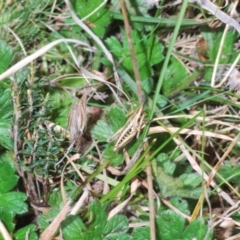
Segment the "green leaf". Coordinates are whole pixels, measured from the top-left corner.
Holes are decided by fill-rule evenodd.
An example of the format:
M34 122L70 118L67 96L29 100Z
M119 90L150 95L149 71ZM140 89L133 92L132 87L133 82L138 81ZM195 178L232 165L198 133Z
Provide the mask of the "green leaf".
M106 117L107 121L109 124L111 128L114 133L122 127L124 126L127 120L126 118L126 114L123 111L123 110L118 107L112 107L108 110L110 111L106 111Z
M117 166L123 162L124 161L124 157L122 153L121 155L120 153L113 150L113 145L112 147L109 143L105 149L104 148L103 154L103 158L106 159L110 159L111 161L111 165L116 166Z
M85 21L89 26L93 32L101 38L104 36L107 29L107 27L110 22L110 15L105 3L100 9L99 7L101 3L102 5L102 0L86 1L88 0L75 0L74 5L74 7L77 13L80 17L81 18L83 18L90 14L91 15L91 16L86 19ZM99 9L93 14L92 15L91 13L96 9L97 8Z
M100 236L102 236L103 231L106 225L107 221L106 204L99 204L101 203L97 201L93 201L89 206L89 212L91 216L91 219L89 227L86 235L90 238L87 239L99 239ZM102 239L101 237L100 239Z
M48 202L51 207L56 207L60 209L62 208L62 196L60 192L54 191L56 192L52 192L51 196L50 194L49 202Z
M233 31L229 31L226 36L224 40L224 44L222 49L222 53L220 56L219 63L222 64L228 64L233 63L233 62L236 58L238 54L238 51L233 51L234 47L234 43L236 43L238 37L237 33ZM203 31L203 36L206 41L208 44L208 49L209 61L206 63L210 66L215 63L215 60L219 51L220 41L221 43L222 37L222 33L217 34L216 32L210 32L205 31L204 33ZM210 82L212 77L213 67L207 67L205 68L204 79L208 82ZM222 72L221 75L223 74Z
M1 134L0 144L1 146L7 149L13 149L13 143L11 133L11 117L12 113L11 96L11 91L10 89L6 89L3 91L0 90L1 97L0 98L0 136Z
M123 215L116 215L110 219L107 223L104 229L103 234L105 235L104 239L119 239L119 235L121 234L123 238L123 236L128 236L124 233L127 233L128 229L129 229L128 224L128 219Z
M238 35L237 33L233 31L229 31L227 34L225 39L224 40L224 44L222 49L222 53L220 59L220 64L228 64L233 62L236 58L238 54L238 52L237 51L233 51L234 47L234 42L235 44L238 37ZM214 34L215 38L213 41L214 41L212 48L209 49L209 54L211 64L212 63L214 63L218 53L221 40L222 40L222 33L218 34Z
M167 101L167 100L164 96L159 94L157 98L157 104L159 108L162 108L166 106L168 102Z
M174 206L179 210L184 213L188 215L190 215L191 211L189 209L189 205L187 201L186 200L179 197L174 197L170 199L170 203Z
M150 239L150 231L149 227L142 227L140 228L134 228L133 232L132 236L133 234L133 238L130 239L137 240L143 240Z
M225 179L230 182L235 183L238 185L240 185L240 167L238 166L233 166L229 163L223 164L220 168L218 173ZM217 178L218 182L223 183L223 180L218 177Z
M176 168L176 164L172 162L167 154L163 153L162 153L157 156L157 165L161 166L166 174L173 174Z
M195 173L189 173L187 174L182 174L179 178L183 181L185 186L193 187L193 188L198 186L201 182L202 181L202 177L199 174Z
M181 62L177 59L173 57L171 57L171 63L168 67L168 71L165 74L165 78L163 84L163 88L164 94L169 94L167 93L173 90L171 89L177 88L178 85L181 84L183 78L184 80L188 75L188 73L186 69Z
M85 238L84 237L84 232L86 229L85 225L84 224L80 218L76 216L69 216L68 218L61 223L61 226L63 233L64 240L72 240L87 239Z
M38 238L38 237L35 231L36 231L36 226L33 224L31 224L27 226L20 229L15 233L14 234L14 239L17 240L27 240L25 239L32 240L37 240Z
M57 192L53 192L50 196L49 201L48 203L51 207L49 211L45 212L41 215L38 218L38 224L42 231L48 227L50 222L55 218L62 208L63 202L62 204L62 199L60 191L55 191ZM72 191L73 189L69 190Z
M185 239L189 240L196 239L206 239L210 240L213 239L213 231L211 230L210 229L209 234L207 238L206 237L207 231L208 233L208 228L205 224L203 219L198 219L188 225L183 234L184 238Z
M0 206L3 207L4 211L10 211L17 214L22 214L26 212L28 208L26 203L24 202L27 198L25 194L20 192L10 192L8 193L0 194Z
M152 39L148 38L142 32L134 30L132 33L132 40L134 43L134 48L137 60L138 67L140 71L140 75L143 82L144 89L149 92L152 86L152 81L151 77L153 76L153 71L152 67L157 64L161 62L164 58L163 53L163 45L159 43L156 37L152 43ZM122 45L115 37L111 37L106 40L106 44L116 58L120 61L122 66L131 76L133 79L134 75L132 64L132 59L129 51L128 40L126 33L122 29L123 41ZM106 60L104 63L109 65Z
M51 222L57 215L60 211L58 208L54 207L55 208L51 208L48 212L43 214L38 217L38 224L42 231L48 227L49 226L49 222Z
M0 40L0 60L1 58L0 65L0 74L4 72L9 66L11 62L12 58L12 48L4 42L5 41Z
M93 138L100 142L105 142L114 134L111 128L108 123L107 123L102 120L98 120L96 124L92 129L91 132Z
M183 231L185 223L185 219L171 210L166 210L168 211L164 211L161 216L156 219L158 234L157 239L166 240L174 239L175 240L180 240L184 239L183 236Z
M4 207L0 207L0 218L1 220L4 224L9 232L12 232L14 229L15 228L14 219L15 214L11 211L8 211L8 208L6 212L6 209Z
M0 161L0 194L6 193L10 191L16 184L18 180L18 178L15 174L15 170L12 165L8 162L2 161Z
M164 197L173 196L178 196L183 197L196 199L201 195L202 189L200 188L190 188L184 185L184 182L179 178L175 178L170 175L166 174L161 167L158 167L154 169L154 175L161 191L161 195Z
M51 108L50 115L51 119L53 119L55 123L63 127L66 127L67 125L70 109L73 103L76 102L76 99L71 96L70 94L63 90L57 89L56 91L55 89L50 91L51 96L48 103L49 104L49 108Z
M152 78L148 78L144 79L141 81L143 90L147 93L149 94L151 91L153 86L153 82Z

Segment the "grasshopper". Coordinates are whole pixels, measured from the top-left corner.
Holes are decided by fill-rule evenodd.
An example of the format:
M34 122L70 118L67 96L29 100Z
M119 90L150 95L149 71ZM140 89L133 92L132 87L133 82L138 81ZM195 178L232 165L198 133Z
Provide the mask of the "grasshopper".
M120 129L110 138L109 137L108 142L110 142L116 140L116 142L114 146L114 151L116 151L123 147L124 146L132 140L134 136L137 136L138 139L140 132L140 130L144 127L143 120L144 122L144 117L143 106L141 106L135 110L129 118L126 124Z

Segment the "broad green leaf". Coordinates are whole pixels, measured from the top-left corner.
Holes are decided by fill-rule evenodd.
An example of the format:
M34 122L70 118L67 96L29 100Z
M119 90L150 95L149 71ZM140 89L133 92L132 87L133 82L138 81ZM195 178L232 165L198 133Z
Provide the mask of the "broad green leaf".
M175 178L170 175L165 173L162 168L158 167L155 169L154 170L154 175L160 189L162 197L177 196L181 197L197 199L201 194L202 190L201 188L190 188L184 185L184 182L179 178Z
M110 159L111 161L111 165L116 166L117 166L123 162L124 158L123 154L120 153L113 150L113 146L108 144L106 148L104 149L103 154L103 158L106 159Z
M7 69L11 62L12 56L12 48L4 42L5 41L0 40L0 60L1 58L0 65L0 73L3 73L6 69L7 71Z
M114 133L122 127L124 126L127 120L126 118L126 114L123 111L123 110L118 107L112 107L107 111L106 112L106 117L107 121L109 124L111 128Z
M113 237L107 238L109 237L105 237L104 240L106 239L107 240L128 240L132 238L127 234L121 232L119 233L118 234L118 235ZM101 238L100 240L102 240Z
M60 191L54 191L56 192L52 192L49 199L49 202L48 202L51 207L56 207L60 209L62 208L62 197Z
M50 111L51 119L53 119L55 123L63 127L67 127L69 113L72 105L76 102L77 99L74 98L68 93L66 91L57 89L58 90L53 89L55 90L50 91L51 96L48 103L49 103L49 108L53 109Z
M168 71L165 74L165 78L163 84L163 90L165 94L166 94L171 91L175 88L181 83L182 79L185 79L188 75L188 73L186 69L181 62L177 59L173 57L171 57L171 63L168 67Z
M239 53L237 51L233 51L234 47L234 43L235 44L238 37L238 35L237 33L233 31L228 31L226 37L224 40L224 44L222 49L222 53L220 59L220 64L228 64L233 62L236 58ZM217 36L216 34L214 35L218 37L216 39L214 42L213 46L209 51L210 62L213 63L214 63L218 53L221 40L222 40L222 34L218 34Z
M174 197L170 199L170 203L174 206L179 210L184 213L188 215L190 215L189 205L187 201L186 200L179 197Z
M85 0L74 0L74 5L76 12L80 17L82 19L90 14L92 15L85 20L85 21L89 26L93 32L101 38L104 36L107 29L107 27L110 22L110 15L106 5L105 3L101 8L98 8L104 1L100 0L89 1ZM97 7L98 9L98 10L91 14Z
M149 94L151 91L153 86L153 82L152 78L147 78L141 81L142 84L141 84L144 91Z
M157 104L160 109L166 106L168 102L167 103L167 99L162 95L160 93L157 98Z
M87 230L85 231L84 238L81 239L84 239L89 240L93 239L98 240L103 239L103 232L104 228L106 225L107 221L106 204L100 204L100 202L96 201L95 201L90 204L88 210L89 208L88 215L89 213L89 218L88 223L89 221L89 226Z
M14 239L17 240L27 240L25 239L32 240L37 240L38 238L38 237L35 231L36 231L36 226L33 224L31 224L27 226L20 229L15 233L14 234Z
M38 224L40 227L42 231L48 227L50 222L55 218L62 208L62 202L61 193L59 192L53 192L50 196L49 201L49 205L51 206L50 210L45 212L41 215L38 218Z
M11 89L6 89L3 91L2 92L0 88L0 95L1 93L0 100L0 107L1 105L0 112L0 119L9 119L11 117L12 113L11 95Z
M149 227L142 227L140 228L134 228L133 233L132 232L133 237L130 239L137 240L143 240L150 239L150 231Z
M203 32L203 36L206 41L208 44L208 50L209 60L206 65L210 65L210 66L205 68L204 79L208 82L210 82L212 76L213 68L214 67L210 67L211 65L215 63L215 60L219 51L220 41L221 43L222 37L222 33L221 31L218 35L216 32L206 31L207 32ZM238 35L236 32L232 31L228 31L225 39L224 40L224 44L222 49L222 53L220 56L219 63L222 64L228 64L233 63L233 62L236 58L238 54L238 51L233 51L234 47L234 45L237 41ZM225 73L224 72L222 68L219 68L219 74L217 74L221 76Z
M195 187L199 186L200 182L201 184L202 178L199 174L195 173L189 173L187 174L183 174L178 178L182 179L182 182L183 180L185 186L194 187Z
M128 219L123 215L116 215L113 217L107 222L103 232L104 236L105 235L104 239L119 239L119 233L121 233L122 234L127 232L129 228L128 225ZM124 235L126 236L125 233Z
M63 233L64 240L74 240L85 239L84 236L84 232L86 229L85 225L84 224L80 218L76 216L69 216L68 218L61 223L61 226Z
M143 86L146 92L149 92L152 86L152 81L153 71L152 67L159 63L163 60L163 46L156 38L152 43L152 39L146 37L142 32L134 30L132 33L132 40L134 44L134 48L137 60L138 68L140 71L141 80L143 81ZM128 74L133 78L134 74L132 64L132 59L129 51L128 40L126 33L122 29L123 41L122 45L115 37L111 37L106 40L106 44L116 58L121 61L121 65ZM104 62L105 64L110 65L105 59Z
M100 232L102 235L103 230L106 225L107 219L106 204L101 204L100 202L96 201L95 201L91 203L88 208L90 213L91 217L89 228L89 229L94 230L94 235L98 237Z
M38 217L38 224L42 231L48 227L50 222L52 222L52 221L57 215L60 211L60 209L55 207L54 207L52 208L48 211L49 212L44 213Z
M158 234L157 239L166 240L174 239L175 240L182 240L183 238L183 231L185 223L185 219L171 210L167 210L162 213L160 217L157 217L156 221Z
M3 194L9 192L16 184L18 180L18 178L15 174L15 170L12 165L8 162L4 161L0 161L0 194Z
M196 239L206 239L210 240L213 239L213 231L211 230L210 229L209 234L207 238L205 238L207 233L208 233L208 228L206 224L205 224L203 219L198 219L188 225L183 234L184 238L185 239L189 240Z
M14 213L18 214L22 214L26 212L28 208L26 203L24 202L27 198L25 194L20 192L7 192L9 193L0 194L0 206L3 207L4 211L11 211Z
M114 133L109 125L109 124L102 120L98 120L97 122L94 126L91 131L92 137L96 140L100 142L106 142Z
M1 220L4 224L9 232L12 232L14 229L15 228L14 219L15 214L11 211L8 211L3 207L1 205L0 210L0 218Z
M176 168L176 164L172 162L168 155L164 153L162 153L158 155L156 160L158 161L156 162L158 166L161 166L166 174L171 174L171 176L174 172Z
M227 163L223 165L222 165L219 170L218 173L226 180L230 182L235 183L239 185L240 185L240 168L239 166L235 166L228 163ZM218 182L223 183L223 180L218 177L217 178Z
M12 149L13 147L13 143L11 133L11 126L12 120L11 118L12 114L11 95L11 91L10 89L6 89L3 91L2 92L0 88L0 133L1 137L0 142L0 146L1 146L7 149Z

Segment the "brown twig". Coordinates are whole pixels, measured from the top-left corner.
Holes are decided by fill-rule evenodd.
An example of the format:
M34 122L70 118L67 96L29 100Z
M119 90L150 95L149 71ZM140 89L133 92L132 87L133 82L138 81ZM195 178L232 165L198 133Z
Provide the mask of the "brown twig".
M124 22L126 32L131 56L133 64L134 75L135 77L137 88L137 93L139 102L143 107L144 101L144 94L141 85L140 75L136 57L132 40L132 31L128 17L127 11L124 0L121 0L120 3L122 11ZM153 192L152 175L152 171L151 164L148 162L146 170L147 174L148 192L149 207L150 223L150 236L151 240L155 240L156 239L155 232L155 213L153 197ZM145 149L149 146L147 140L144 144L144 149Z
M133 64L134 75L135 77L137 88L138 99L140 104L142 105L144 104L143 91L141 86L140 75L139 71L136 57L132 40L132 29L129 22L127 10L125 5L124 0L121 0L120 2L123 16L124 24L127 35L128 42L131 56Z

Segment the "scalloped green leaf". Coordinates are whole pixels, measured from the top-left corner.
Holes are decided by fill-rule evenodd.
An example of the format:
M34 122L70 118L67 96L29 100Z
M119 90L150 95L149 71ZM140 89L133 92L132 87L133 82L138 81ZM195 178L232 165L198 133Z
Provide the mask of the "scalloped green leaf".
M0 218L1 220L4 224L9 232L12 232L14 229L15 228L14 219L15 214L11 211L6 211L6 209L5 208L1 206L0 209ZM1 238L1 234L0 236Z
M160 216L156 218L156 222L158 231L158 235L157 239L166 240L172 239L177 240L183 239L182 234L184 229L185 221L183 217L177 214L171 210L167 210L162 213L161 216Z
M48 211L49 212L44 213L38 217L38 225L41 229L42 230L46 229L49 225L49 221L50 223L57 215L60 211L58 208L54 207L52 208Z
M183 234L185 240L186 239L190 239L188 240L195 239L208 239L209 240L213 239L213 232L212 230L208 231L209 230L207 225L205 224L203 219L198 219L192 222L192 223L188 225ZM206 237L207 233L208 234L207 238Z
M114 133L122 127L124 126L127 120L126 115L123 110L118 107L112 107L107 111L106 112L106 117L107 121L109 124L111 128Z
M140 228L134 228L133 233L133 238L130 239L137 240L143 240L150 239L150 231L149 227L142 227Z
M88 1L86 0L75 0L74 2L74 6L78 15L83 19L84 18L90 14L90 15L85 21L92 31L96 34L101 38L104 36L108 25L110 22L110 14L107 8L106 4L105 4L99 8L103 1L101 0ZM97 10L97 11L94 10L98 9Z
M189 173L187 174L182 174L179 178L183 181L185 186L194 187L195 187L199 186L200 182L201 184L202 178L199 174L195 173Z
M191 211L189 209L189 205L187 201L186 200L179 197L174 197L169 200L171 204L177 208L177 209L186 214L189 215L191 214Z
M0 101L0 133L1 137L0 141L0 145L5 148L11 150L9 149L13 149L13 143L11 133L11 128L12 118L11 120L12 113L11 94L11 89L6 89L3 91L0 90L0 96L1 94Z
M11 62L12 58L12 56L13 52L11 47L5 42L1 40L0 41L0 59L1 57L0 66L0 73L2 73L7 69Z
M123 215L116 215L113 217L107 222L103 232L104 236L105 235L104 239L116 239L119 237L119 233L124 234L122 233L127 233L128 229L129 229L128 224L128 219Z
M98 120L96 124L92 129L91 132L93 138L100 142L105 142L114 134L111 128L108 123L107 123L102 120Z
M113 148L112 144L108 144L105 149L104 148L103 155L104 159L110 159L111 161L111 165L116 166L118 166L120 164L124 161L124 157L123 154L119 154L119 152L114 151Z
M161 62L164 58L163 53L164 48L162 44L156 38L152 39L147 37L140 31L132 30L132 40L134 43L134 48L137 60L138 67L140 72L141 79L143 82L144 89L149 92L152 86L152 81L151 77L153 76L153 71L152 67L157 64ZM128 38L124 30L122 30L123 42L121 43L115 38L111 37L106 40L106 44L113 54L120 62L121 59L121 64L124 69L133 77L134 77L133 69L132 64L132 59L129 50L128 42ZM106 60L104 60L104 63L108 64Z
M171 62L169 66L168 65L168 70L165 74L165 78L163 84L163 89L164 93L170 92L171 90L175 88L181 83L182 79L185 79L188 75L188 73L185 67L179 60L173 57L171 57Z
M18 214L22 214L26 212L28 208L26 203L24 202L27 198L25 194L20 192L7 192L9 193L0 194L0 206L4 208L5 211L11 211L14 213Z
M30 224L30 225L24 227L20 229L14 233L14 239L17 240L27 240L25 239L32 240L37 240L38 238L38 237L35 231L36 231L36 226L34 224Z
M0 194L3 194L9 192L16 184L18 180L17 174L16 176L15 174L15 170L12 165L5 161L0 161Z
M84 224L80 218L76 216L69 216L68 218L61 223L61 227L63 232L63 236L65 240L72 240L87 239L85 238L84 237L84 232L86 229L85 225Z

